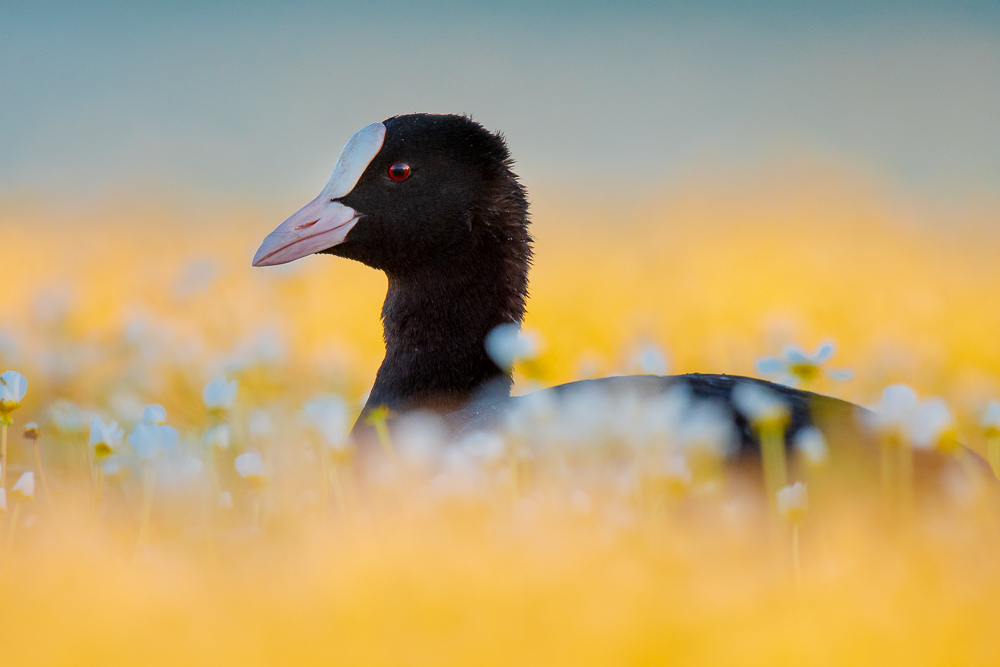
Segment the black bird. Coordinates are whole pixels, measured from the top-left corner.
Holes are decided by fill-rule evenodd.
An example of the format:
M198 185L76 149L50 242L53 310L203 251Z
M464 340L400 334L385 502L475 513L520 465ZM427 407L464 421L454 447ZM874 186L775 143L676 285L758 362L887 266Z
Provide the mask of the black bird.
M317 252L353 259L387 273L388 290L382 311L386 354L353 435L363 436L366 415L382 405L397 413L421 408L445 414L455 430L488 426L520 399L509 397L512 384L510 369L497 366L483 345L489 332L500 324L520 323L524 317L532 252L526 191L516 177L504 138L465 116L414 114L397 116L366 126L351 137L338 158L331 179L322 192L268 235L253 259L253 266L279 265ZM577 382L550 389L555 392L597 386L612 392L657 393L683 381L695 397L731 402L734 387L742 382L765 386L785 402L791 413L786 438L809 424L835 424L853 440L862 436L856 427L858 408L849 403L759 380L725 375L694 374L670 377L636 376ZM732 410L742 439L741 454L752 455L758 450L753 432L740 410Z

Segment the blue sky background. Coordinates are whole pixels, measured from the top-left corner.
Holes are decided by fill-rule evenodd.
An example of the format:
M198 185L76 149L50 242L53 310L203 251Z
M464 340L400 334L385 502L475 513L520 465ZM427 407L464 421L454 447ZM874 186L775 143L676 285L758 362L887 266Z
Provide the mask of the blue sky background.
M646 186L676 182L694 171L752 167L785 155L809 155L856 168L898 187L945 198L1000 197L1000 2L937 3L903 2L502 3L400 2L366 4L218 2L6 2L0 3L0 195L82 199L141 188L274 202L312 196L327 178L338 150L353 131L374 120L412 111L465 112L506 133L526 182L593 188L595 181Z

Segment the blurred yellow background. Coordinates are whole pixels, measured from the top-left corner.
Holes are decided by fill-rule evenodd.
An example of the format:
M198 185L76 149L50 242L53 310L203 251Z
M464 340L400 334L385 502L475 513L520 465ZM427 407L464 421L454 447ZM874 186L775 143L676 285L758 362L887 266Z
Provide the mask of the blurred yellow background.
M994 505L955 482L956 508L923 505L913 519L889 524L847 488L821 496L802 532L802 585L793 584L786 547L748 497L703 490L650 503L614 456L576 477L540 471L521 496L505 496L510 479L486 466L483 496L439 498L416 465L341 508L332 500L329 453L301 421L302 404L323 392L339 393L355 411L372 383L383 352L379 319L385 276L347 260L313 256L276 269L253 269L249 260L264 235L320 189L343 142L360 126L400 112L466 112L507 137L530 198L536 250L526 324L545 341L531 380L518 372L516 389L640 370L635 354L652 345L663 352L669 372L757 374L757 360L834 340L832 367L854 370L850 381L820 380L813 389L869 406L893 382L946 399L968 446L983 452L982 409L1000 394L1000 16L989 3L676 3L396 3L385 5L214 3L180 5L4 2L0 12L0 369L23 372L29 388L9 433L8 485L39 466L22 426L35 420L52 491L8 510L0 533L0 664L533 664L992 665L1000 658L995 626L1000 549ZM140 463L102 475L87 457L90 414L133 428L146 404L161 403L180 434L179 456L156 477L147 545L137 548L144 483ZM202 388L217 375L239 381L231 451L206 446ZM262 493L234 473L232 458L258 449L274 471Z
M997 263L997 208L987 201L946 208L916 197L906 200L844 170L804 160L741 174L693 178L678 187L602 193L583 199L542 184L531 208L536 247L526 325L543 335L542 379L550 383L636 370L629 362L637 346L651 342L665 350L671 372L707 372L755 375L754 361L794 344L810 350L827 339L839 344L834 365L856 369L853 381L823 385L824 390L856 402L871 403L885 384L907 381L922 394L947 394L969 413L996 393L1000 365ZM346 260L317 256L277 269L252 269L248 259L262 237L289 212L275 207L256 209L239 204L173 205L139 199L125 202L109 201L86 210L10 202L4 212L7 279L0 314L20 355L10 358L30 365L47 341L28 333L54 319L68 336L101 348L142 330L166 345L190 350L195 385L256 344L273 346L279 359L296 370L282 381L299 400L322 388L344 390L353 401L367 391L383 354L379 313L386 285L382 274ZM76 397L97 406L102 385L80 372ZM145 392L144 401L163 400L154 392Z

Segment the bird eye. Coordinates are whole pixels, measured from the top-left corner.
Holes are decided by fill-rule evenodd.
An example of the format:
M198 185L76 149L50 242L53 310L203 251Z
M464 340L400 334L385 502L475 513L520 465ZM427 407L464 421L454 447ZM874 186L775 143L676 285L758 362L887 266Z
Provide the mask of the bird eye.
M389 167L389 171L388 172L391 179L395 181L400 181L405 179L411 174L411 169L409 165L404 163L395 163Z

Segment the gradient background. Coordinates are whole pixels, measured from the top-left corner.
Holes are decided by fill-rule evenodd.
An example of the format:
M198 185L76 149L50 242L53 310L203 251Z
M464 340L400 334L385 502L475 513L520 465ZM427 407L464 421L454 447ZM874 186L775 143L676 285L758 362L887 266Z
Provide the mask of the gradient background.
M531 198L536 249L526 323L547 341L542 357L516 374L517 388L637 370L635 353L653 345L665 351L668 371L755 374L759 358L835 339L834 367L854 369L852 381L817 380L812 389L869 405L894 381L948 401L961 441L984 453L983 405L1000 391L1000 2L409 3L57 2L0 0L0 369L23 372L29 388L11 429L8 480L45 467L54 490L0 522L0 661L11 664L722 665L996 664L1000 550L994 505L955 477L941 478L954 513L929 502L894 519L863 501L861 464L845 469L850 485L806 471L812 509L802 534L803 590L794 589L775 526L733 470L733 503L714 479L681 497L663 469L614 447L582 447L577 471L561 439L525 467L523 499L515 476L520 438L467 482L477 493L433 506L422 462L372 477L372 491L334 511L335 457L302 426L302 406L321 392L336 392L357 410L383 356L379 316L385 276L349 261L313 256L270 270L249 266L260 239L321 189L345 140L364 124L412 111L466 112L506 135ZM90 465L87 428L91 413L131 431L151 402L163 405L181 440L160 472L129 457L117 473ZM203 441L211 416L201 399L204 384L219 374L238 382L231 447L222 453ZM275 472L261 493L235 474L234 456L257 449ZM595 503L587 517L570 512L577 484ZM18 431L37 420L43 434L35 448ZM148 551L139 524L144 496L151 514ZM233 509L215 508L222 489L232 492Z
M777 156L803 154L858 169L895 187L951 198L1000 195L1000 9L992 2L872 2L534 3L430 2L356 3L13 2L0 6L0 182L4 194L86 199L111 191L188 192L266 202L309 196L326 177L340 145L359 126L402 112L464 112L507 134L525 180L534 189L558 185L582 196L595 185L657 187L677 182L696 169L752 168Z
M905 380L929 392L947 392L971 372L992 392L1000 369L997 256L1000 246L1000 7L990 2L416 3L71 3L14 1L0 4L0 223L4 228L7 274L0 332L43 355L39 325L55 310L99 351L134 326L174 332L165 346L199 348L205 374L225 367L226 359L266 338L300 360L308 378L318 356L340 358L362 393L382 355L378 315L385 278L352 263L312 257L277 270L251 270L249 260L263 235L320 190L345 139L366 123L413 111L468 113L506 135L530 195L537 249L528 322L549 338L550 381L626 369L627 348L643 337L667 348L675 371L754 372L754 360L792 341L810 347L832 336L864 384L823 388L868 401L885 381Z

